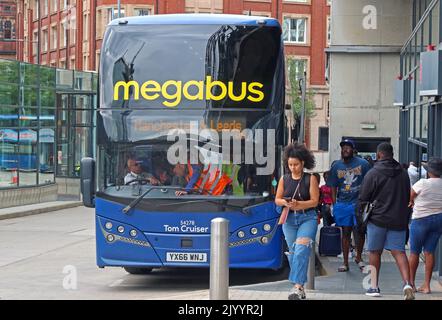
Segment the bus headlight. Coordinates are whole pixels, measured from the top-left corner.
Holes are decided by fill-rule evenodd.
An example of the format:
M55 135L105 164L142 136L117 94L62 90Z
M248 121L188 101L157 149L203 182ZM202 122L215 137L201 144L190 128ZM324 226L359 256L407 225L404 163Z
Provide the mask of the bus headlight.
M136 237L137 235L137 231L136 230L132 230L131 229L130 234L132 237Z
M245 236L245 235L244 231L239 231L237 234L238 237L240 238L244 238Z
M250 232L252 233L250 234L256 235L258 233L258 229L254 227L255 228L251 228Z
M108 234L107 237L106 236L108 242L112 242L116 239L115 238L112 234Z
M261 238L261 242L264 244L268 244L269 240L269 238L265 236Z
M118 230L119 233L123 233L124 231L125 230L123 226L119 226L117 230Z
M266 223L263 227L263 229L264 231L269 232L271 229L271 225L267 224Z
M113 226L111 222L106 222L105 227L107 230L113 229L112 228Z

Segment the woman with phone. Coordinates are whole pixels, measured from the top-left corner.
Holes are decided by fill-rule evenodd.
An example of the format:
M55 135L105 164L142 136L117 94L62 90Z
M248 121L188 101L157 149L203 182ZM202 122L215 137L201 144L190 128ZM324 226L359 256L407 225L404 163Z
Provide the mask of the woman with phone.
M307 298L303 287L307 280L307 274L310 252L318 228L316 210L319 200L319 187L317 179L311 174L304 172L304 169L313 169L315 166L315 159L312 153L303 144L295 143L287 146L284 151L284 166L290 172L279 179L275 201L276 205L283 207L288 212L287 217L282 226L284 235L289 249L287 255L290 267L289 280L293 285L288 297L289 300L298 300Z

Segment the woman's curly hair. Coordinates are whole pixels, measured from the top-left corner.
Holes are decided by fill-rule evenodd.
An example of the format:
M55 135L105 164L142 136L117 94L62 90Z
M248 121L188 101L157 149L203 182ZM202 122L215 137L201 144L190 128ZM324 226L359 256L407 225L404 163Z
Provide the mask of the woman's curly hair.
M304 161L304 167L307 169L312 169L316 166L315 158L311 151L307 149L305 145L296 142L291 144L290 144L285 147L284 152L283 159L285 168L288 169L288 162L289 158L295 158L301 160L299 161Z

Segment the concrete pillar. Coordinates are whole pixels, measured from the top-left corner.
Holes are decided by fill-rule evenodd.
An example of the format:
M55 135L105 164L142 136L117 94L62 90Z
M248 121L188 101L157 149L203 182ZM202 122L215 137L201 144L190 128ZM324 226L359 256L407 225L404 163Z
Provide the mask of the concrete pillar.
M339 142L343 136L390 138L397 155L399 144L399 109L393 106L393 82L399 72L399 52L411 32L411 0L333 0L331 12L331 46L328 51L330 52L330 162L340 158L340 151ZM371 129L364 129L364 124L371 124L375 127Z

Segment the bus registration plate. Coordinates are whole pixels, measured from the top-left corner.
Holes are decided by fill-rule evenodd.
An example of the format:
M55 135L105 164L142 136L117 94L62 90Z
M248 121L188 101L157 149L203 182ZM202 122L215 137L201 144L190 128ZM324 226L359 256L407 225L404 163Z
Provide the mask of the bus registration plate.
M205 253L193 253L173 252L167 252L166 255L166 261L169 262L207 262L207 254Z

